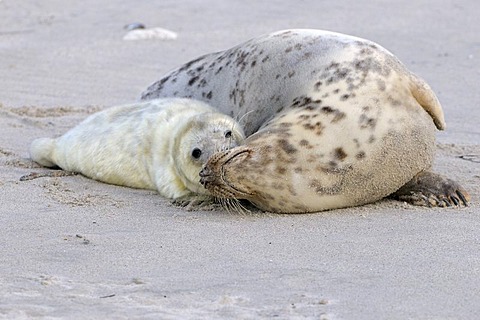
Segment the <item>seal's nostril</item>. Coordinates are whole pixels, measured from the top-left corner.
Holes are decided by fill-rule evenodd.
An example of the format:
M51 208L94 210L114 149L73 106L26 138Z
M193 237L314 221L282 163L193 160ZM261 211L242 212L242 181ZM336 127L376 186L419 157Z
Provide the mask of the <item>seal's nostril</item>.
M203 168L199 173L199 176L203 178L204 177L208 176L209 174L209 170L207 168Z

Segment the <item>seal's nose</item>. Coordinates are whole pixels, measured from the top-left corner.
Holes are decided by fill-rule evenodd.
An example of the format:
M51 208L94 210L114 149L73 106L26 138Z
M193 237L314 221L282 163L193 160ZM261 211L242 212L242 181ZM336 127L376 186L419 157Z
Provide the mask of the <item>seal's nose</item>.
M205 187L206 187L208 182L210 182L214 180L214 178L210 169L206 167L204 167L200 172L199 174L200 178L200 183Z

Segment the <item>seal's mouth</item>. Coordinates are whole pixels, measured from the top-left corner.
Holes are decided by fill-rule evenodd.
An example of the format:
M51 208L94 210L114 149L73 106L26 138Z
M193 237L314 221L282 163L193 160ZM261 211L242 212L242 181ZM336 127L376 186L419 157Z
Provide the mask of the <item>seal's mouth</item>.
M238 188L227 179L226 167L231 161L240 156L248 156L251 150L242 148L239 150L231 149L220 156L209 160L200 172L200 183L207 189L216 194L217 193L224 195L228 195L233 198L238 197L250 196L254 194Z

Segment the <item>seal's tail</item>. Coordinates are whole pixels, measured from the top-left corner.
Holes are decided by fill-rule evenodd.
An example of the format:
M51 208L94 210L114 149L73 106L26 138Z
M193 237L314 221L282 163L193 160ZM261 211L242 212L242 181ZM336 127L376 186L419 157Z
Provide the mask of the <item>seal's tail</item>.
M33 141L31 145L29 150L32 160L38 163L43 166L48 167L55 167L56 165L52 158L55 145L55 140L48 138L41 138Z
M424 80L413 74L411 74L410 90L412 94L417 101L432 118L436 126L440 130L444 130L446 127L443 111L440 103L433 91L430 87Z

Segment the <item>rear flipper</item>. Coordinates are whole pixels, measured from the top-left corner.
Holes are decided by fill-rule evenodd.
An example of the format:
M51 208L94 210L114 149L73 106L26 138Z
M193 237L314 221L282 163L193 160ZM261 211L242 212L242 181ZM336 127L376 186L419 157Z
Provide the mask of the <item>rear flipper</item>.
M415 176L414 178L389 197L398 200L407 202L413 205L421 206L436 207L467 206L470 200L470 196L467 191L456 182L452 180L435 173L424 171Z
M56 164L53 159L53 154L55 146L55 140L48 138L40 138L33 141L31 145L29 150L32 160L43 166L48 167L56 167Z

